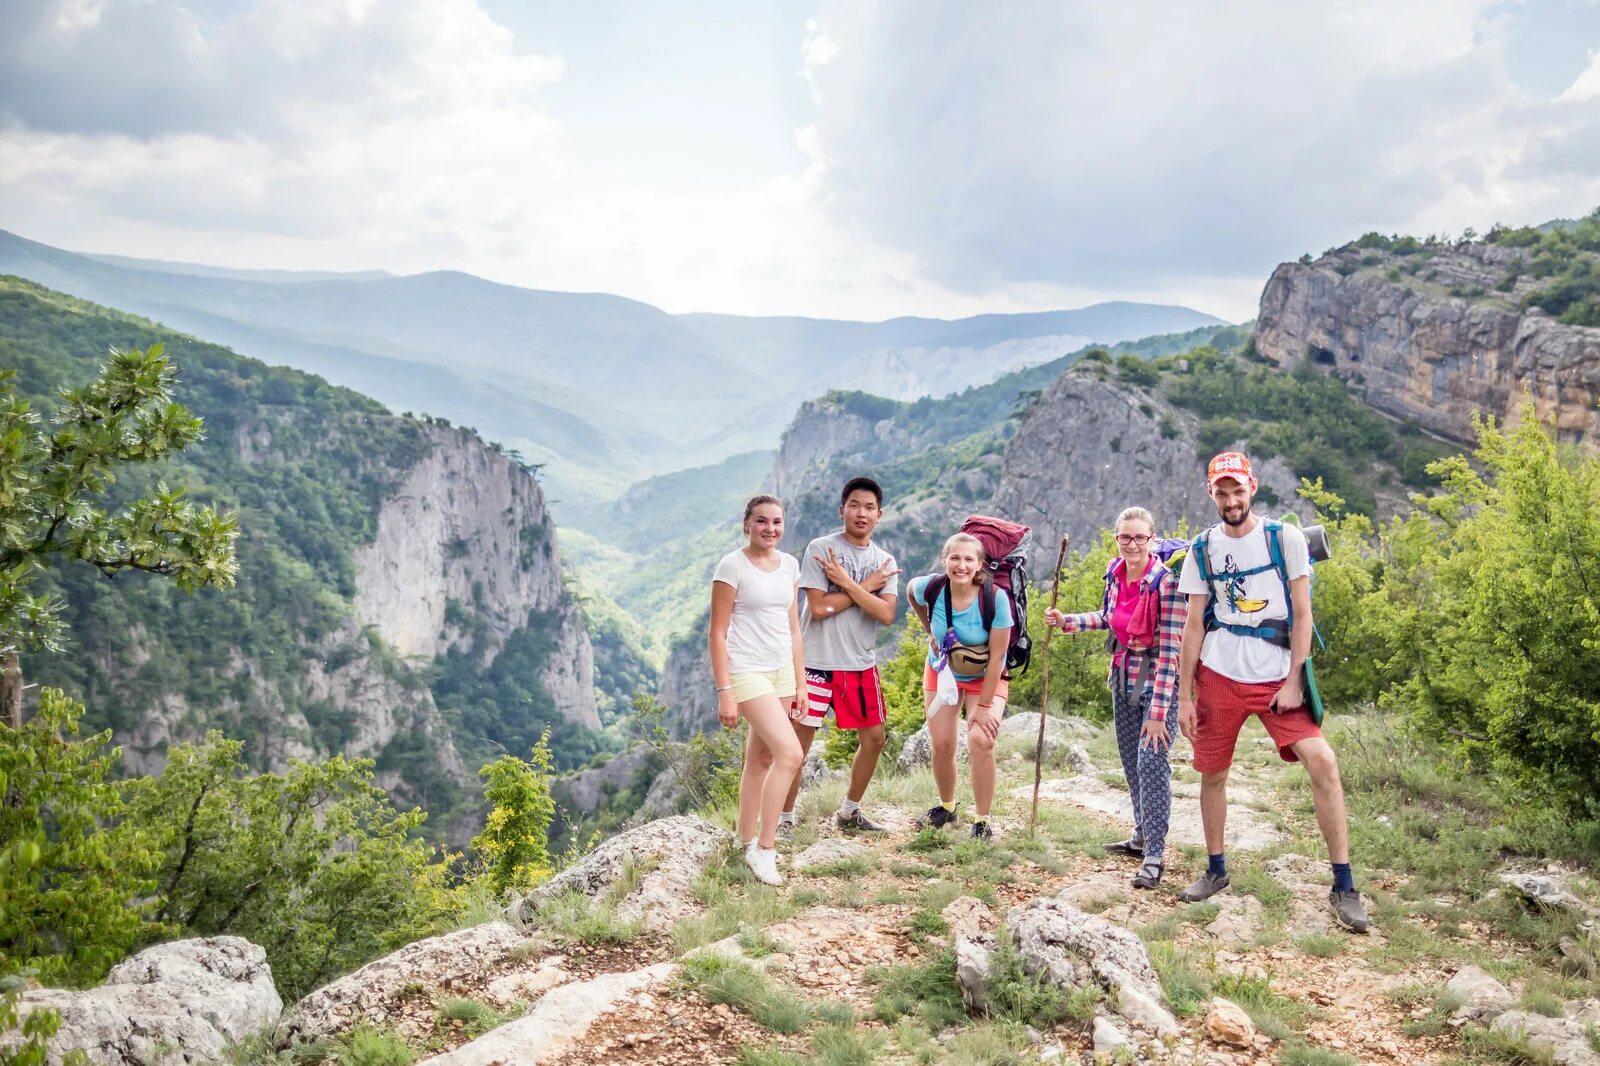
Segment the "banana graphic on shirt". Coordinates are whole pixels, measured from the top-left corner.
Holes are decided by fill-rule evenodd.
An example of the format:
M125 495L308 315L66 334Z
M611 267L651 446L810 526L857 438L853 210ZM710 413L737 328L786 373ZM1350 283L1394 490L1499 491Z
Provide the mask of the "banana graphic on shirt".
M1257 613L1265 609L1270 601L1266 599L1248 598L1244 597L1244 578L1237 573L1238 568L1233 558L1230 554L1226 558L1223 570L1225 599L1230 609L1238 613L1249 614Z

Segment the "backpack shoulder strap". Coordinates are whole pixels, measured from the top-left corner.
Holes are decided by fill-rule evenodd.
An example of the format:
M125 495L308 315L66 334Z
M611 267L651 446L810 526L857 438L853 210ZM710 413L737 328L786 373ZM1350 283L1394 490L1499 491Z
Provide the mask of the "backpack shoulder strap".
M985 632L992 631L997 610L996 599L999 593L992 579L983 583L979 589L979 595L980 615Z
M1189 551L1193 553L1202 579L1209 587L1212 581L1212 575L1208 561L1208 531L1203 531L1192 541Z
M944 599L944 609L947 631L954 629L952 607L948 593L949 578L943 574L938 574L930 578L924 589L924 595L931 617L933 609L942 595Z
M1292 634L1294 619L1294 606L1282 544L1283 525L1281 521L1269 519L1265 523L1265 532L1271 565L1277 573L1283 586L1286 606L1286 621Z

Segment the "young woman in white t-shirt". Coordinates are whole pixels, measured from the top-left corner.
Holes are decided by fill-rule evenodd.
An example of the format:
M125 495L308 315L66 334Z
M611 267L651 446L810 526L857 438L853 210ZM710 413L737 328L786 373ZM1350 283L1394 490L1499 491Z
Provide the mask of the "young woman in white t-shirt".
M799 770L804 756L789 720L798 694L796 679L803 676L801 635L796 600L799 566L797 559L777 549L783 533L783 506L774 496L757 495L747 503L743 526L748 543L720 560L713 574L709 644L721 724L732 729L742 716L750 726L740 788L738 835L745 848L745 861L759 881L777 886L783 880L777 869L775 834L790 782Z

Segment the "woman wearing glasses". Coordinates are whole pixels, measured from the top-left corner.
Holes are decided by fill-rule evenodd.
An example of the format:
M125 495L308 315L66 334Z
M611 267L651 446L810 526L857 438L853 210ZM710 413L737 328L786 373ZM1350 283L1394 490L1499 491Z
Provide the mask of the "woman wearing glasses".
M1175 736L1180 644L1186 618L1187 599L1178 590L1178 576L1154 554L1153 517L1144 507L1128 507L1118 516L1114 529L1118 553L1106 571L1103 603L1097 611L1067 615L1050 608L1044 621L1066 633L1109 629L1108 647L1114 654L1109 678L1119 750L1132 801L1134 826L1131 838L1104 846L1112 853L1142 858L1141 868L1132 881L1134 888L1155 889L1160 883L1171 802L1169 751Z

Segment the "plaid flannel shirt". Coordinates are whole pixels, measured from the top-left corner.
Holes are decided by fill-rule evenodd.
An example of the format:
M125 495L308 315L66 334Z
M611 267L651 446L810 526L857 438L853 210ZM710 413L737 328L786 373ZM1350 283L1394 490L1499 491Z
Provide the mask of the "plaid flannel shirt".
M1152 652L1127 652L1131 656L1155 654L1157 658L1152 685L1150 719L1161 721L1176 710L1181 642L1187 616L1188 598L1178 591L1179 577L1157 558L1141 582L1148 586L1169 576L1161 585L1157 630L1157 648ZM1063 632L1108 630L1116 599L1117 582L1106 581L1103 605L1099 611L1065 615L1063 621ZM1117 668L1113 664L1107 683L1114 683Z

